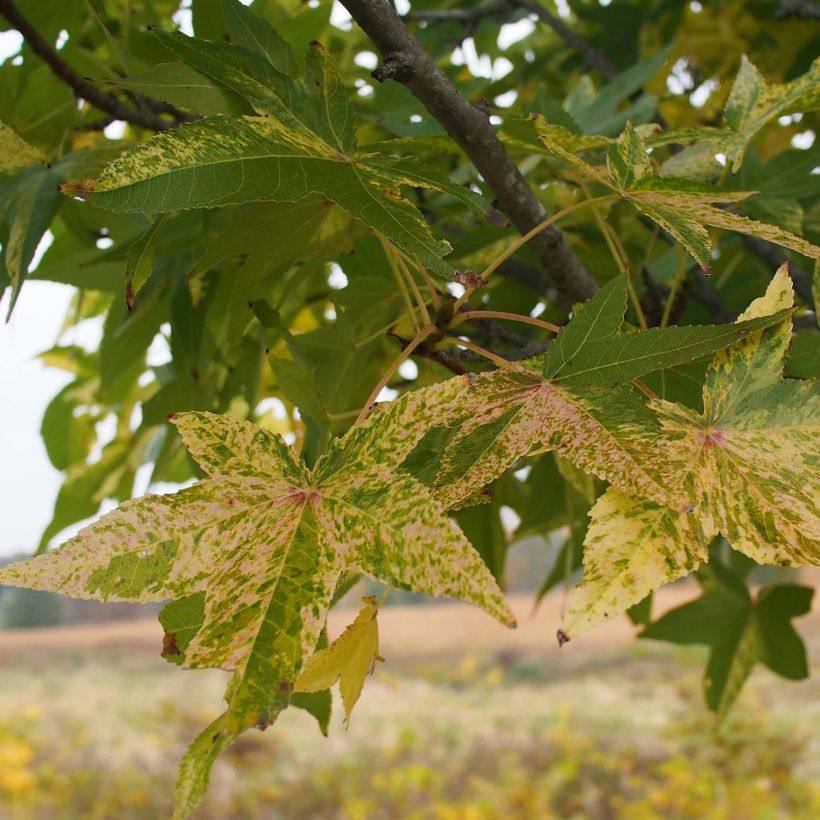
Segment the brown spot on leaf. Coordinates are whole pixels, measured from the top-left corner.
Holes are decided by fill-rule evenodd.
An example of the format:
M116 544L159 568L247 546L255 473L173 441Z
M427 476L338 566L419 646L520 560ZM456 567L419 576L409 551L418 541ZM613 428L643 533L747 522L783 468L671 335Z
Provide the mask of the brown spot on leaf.
M133 284L129 282L126 284L125 295L125 300L127 308L130 312L133 308L135 298L135 294Z
M292 691L294 686L293 682L285 681L281 681L279 684L279 692L288 692Z
M181 653L176 640L176 636L174 632L166 632L163 638L163 643L161 655L162 657L167 658L174 657L180 655Z
M86 200L88 194L95 192L95 183L93 179L86 180L72 183L66 183L59 186L61 192L69 196L75 196Z
M169 422L173 420L176 417L177 413L175 412L171 412L166 417Z
M559 629L556 633L556 635L558 642L560 648L565 644L570 641L570 637L563 630Z
M478 273L468 269L461 271L454 271L452 275L453 280L467 288L472 289L477 289L483 287L487 283Z

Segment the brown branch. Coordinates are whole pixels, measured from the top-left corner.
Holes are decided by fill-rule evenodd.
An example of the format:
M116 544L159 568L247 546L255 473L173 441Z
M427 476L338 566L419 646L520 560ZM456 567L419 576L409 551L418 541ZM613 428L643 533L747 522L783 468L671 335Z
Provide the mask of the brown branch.
M0 0L0 13L22 36L33 52L47 64L54 75L69 86L77 96L99 109L110 114L115 120L122 120L141 127L156 131L161 131L172 127L177 123L166 120L151 112L137 110L125 104L116 97L101 90L87 79L80 76L63 60L52 46L42 37L19 11L12 0Z
M391 79L401 82L418 98L468 156L495 195L499 206L520 233L524 234L546 219L547 213L500 142L486 114L465 99L411 34L403 21L386 0L342 0L342 4L382 53L383 62L372 74L380 82ZM596 282L571 250L562 232L554 225L531 240L532 249L568 301L585 301L598 289Z
M484 5L466 9L458 8L435 10L411 11L404 15L403 19L411 21L428 23L445 22L456 22L470 26L474 26L485 19L505 17L516 10L518 4L513 0L494 0Z
M607 79L613 79L618 73L615 66L604 53L584 40L560 19L547 10L536 0L493 0L487 4L467 9L456 8L440 10L410 11L402 19L427 23L446 22L458 22L472 29L485 19L504 18L521 9L536 16L577 52L590 67L596 69Z
M611 80L618 74L617 68L604 53L584 40L560 19L552 14L536 0L516 0L516 5L535 15L578 53L589 66L599 71L606 79Z

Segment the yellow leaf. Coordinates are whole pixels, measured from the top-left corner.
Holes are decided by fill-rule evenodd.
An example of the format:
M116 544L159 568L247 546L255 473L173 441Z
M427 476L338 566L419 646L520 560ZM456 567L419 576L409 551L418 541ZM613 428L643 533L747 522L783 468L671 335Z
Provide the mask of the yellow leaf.
M347 723L353 708L359 699L367 675L372 673L376 660L383 660L378 653L378 635L377 614L381 601L377 601L373 596L365 596L362 600L364 604L356 618L330 646L315 653L306 663L295 685L294 692L318 692L329 688L339 681L341 694Z

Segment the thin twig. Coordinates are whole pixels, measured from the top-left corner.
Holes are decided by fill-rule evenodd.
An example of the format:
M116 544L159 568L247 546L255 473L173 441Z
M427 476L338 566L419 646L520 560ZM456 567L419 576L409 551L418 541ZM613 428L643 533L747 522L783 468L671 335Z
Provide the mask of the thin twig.
M382 53L383 62L372 74L379 83L391 79L402 83L416 96L468 156L495 195L500 208L522 234L543 222L547 216L541 203L529 186L497 136L486 113L466 100L409 31L404 22L386 0L342 0L342 4ZM586 301L597 289L596 282L570 248L563 234L552 226L533 241L533 248L543 266L570 301Z
M552 323L544 321L534 317L502 311L488 310L477 310L473 311L465 311L457 315L451 323L451 328L465 321L483 318L499 318L531 325L556 333L560 332L561 327Z
M589 66L599 71L606 79L611 80L618 74L617 68L604 53L584 40L561 20L553 15L536 0L516 0L516 5L534 14L547 25L562 39L576 51Z
M438 330L435 325L431 324L421 329L396 358L383 375L363 406L356 419L354 426L363 422L382 389L386 386L399 367L406 361L416 348L424 342L426 338Z
M446 343L462 346L487 359L503 369L511 370L521 372L527 372L526 369L516 363L478 345L468 340L457 337L447 337Z
M22 36L32 51L46 63L54 75L69 86L77 96L97 108L110 114L114 119L128 122L134 125L156 131L167 130L178 123L169 121L152 112L138 110L127 105L113 95L103 91L86 78L80 76L68 65L56 51L34 28L20 12L11 0L0 0L0 12L6 19ZM188 115L181 114L178 119L187 119Z

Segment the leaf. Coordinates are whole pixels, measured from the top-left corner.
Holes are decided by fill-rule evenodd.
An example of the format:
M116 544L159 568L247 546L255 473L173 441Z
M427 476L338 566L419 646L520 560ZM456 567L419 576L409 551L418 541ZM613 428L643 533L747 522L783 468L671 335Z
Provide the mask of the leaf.
M236 345L254 314L252 303L266 295L269 288L299 260L346 249L345 229L347 218L339 219L343 213L328 201L319 197L311 197L295 203L257 203L244 211L221 233L213 239L188 273L187 280L195 306L202 301L203 291L210 286L205 281L205 274L231 257L245 257L238 269L228 269L214 286L217 298L226 306L225 315L220 317L213 330L216 339L224 339L231 345Z
M354 110L329 58L317 42L308 49L304 80L278 72L264 57L239 45L207 42L159 32L162 43L196 69L242 94L262 116L215 117L175 128L131 149L106 169L98 180L63 187L66 193L79 195L101 207L115 211L150 213L260 201L294 202L310 195L326 196L441 275L449 272L449 266L441 260L451 246L433 238L423 217L399 191L404 186L431 188L455 196L461 203L482 214L487 210L481 198L419 163L356 149Z
M356 618L330 646L315 653L305 663L294 687L294 692L316 693L328 689L339 682L345 713L345 721L349 723L351 713L360 696L366 676L372 673L376 661L380 660L377 615L380 604L373 596L365 596L362 600L364 604Z
M584 544L584 573L582 581L573 591L560 627L567 638L574 638L602 622L624 612L661 586L686 575L708 560L708 549L712 534L705 532L695 516L686 512L681 513L623 493L611 486L590 511L591 520Z
M707 530L719 530L735 548L762 564L820 564L820 519L817 512L820 495L815 475L820 457L820 391L816 381L783 381L783 358L791 341L791 321L784 319L769 328L755 332L715 356L707 372L703 392L703 414L672 402L656 400L649 403L660 419L668 443L662 446L669 459L668 482L681 482L696 505L696 512ZM742 321L792 307L794 296L786 265L779 269L765 293L738 318Z
M805 646L790 621L810 611L814 589L790 584L763 588L753 599L742 581L719 563L713 563L698 574L705 593L694 601L672 610L640 633L641 638L668 641L683 644L705 644L711 648L703 684L707 704L721 719L725 716L756 663L762 663L776 673L788 679L799 680L808 677L808 666Z
M553 448L578 467L629 492L681 510L690 501L672 485L672 492L658 477L662 466L661 455L651 444L653 432L659 430L650 413L631 387L611 388L616 382L632 380L647 372L697 358L748 334L755 325L747 325L737 336L725 326L671 328L619 335L626 303L626 279L622 275L599 290L558 335L543 360L543 376L526 368L479 374L459 407L464 423L447 448L433 492L447 508L457 505L477 488L488 484L535 446ZM753 317L768 325L779 317Z
M0 121L0 173L13 171L34 163L46 163L46 158L38 148L30 145L24 140L11 128Z
M129 310L133 308L135 298L153 272L155 260L155 246L157 235L165 220L165 215L163 214L156 218L149 229L129 246L126 259L126 274L125 297L126 304Z
M620 333L627 299L627 278L620 276L607 283L564 329L544 356L544 374L550 379L564 383L610 385L617 382L629 382L648 372L676 366L699 359L784 316L756 317L744 324L655 328L640 332Z
M398 404L392 441L380 437L388 428L389 407L374 416L374 423L355 428L349 439L334 444L310 471L280 437L247 422L208 413L183 413L172 418L190 453L210 477L173 495L151 496L128 502L83 530L58 550L0 570L0 583L57 591L76 597L131 601L160 601L205 593L204 623L184 647L183 664L187 667L214 667L233 671L226 713L196 740L183 761L178 789L180 812L202 795L214 757L248 727L266 728L288 704L298 672L318 641L335 588L346 573L361 572L384 582L434 595L453 595L475 603L509 625L514 622L497 584L461 532L417 481L372 461L379 448L408 453L430 421L404 415L408 407Z
M58 189L62 179L57 169L33 165L19 172L0 188L0 270L4 270L9 278L12 290L9 311L10 316L36 250L61 204Z
M210 116L222 114L239 115L252 113L252 108L242 96L224 86L184 63L176 63L160 63L143 72L123 78L109 81L115 86L125 88L131 91L165 101L203 116Z
M747 57L742 55L741 65L732 87L724 111L725 122L732 133L723 137L719 144L726 154L728 163L735 174L739 169L750 140L769 122L782 115L797 112L808 112L820 107L820 59L816 59L806 73L788 83L769 85Z
M761 238L789 248L812 258L820 258L820 248L800 237L776 226L752 220L715 206L720 203L735 203L747 197L753 192L720 191L693 180L659 176L652 168L645 141L629 123L614 145L610 146L605 170L593 167L555 139L555 132L541 133L540 139L551 153L562 158L580 173L613 191L655 222L682 243L705 271L710 270L712 244L706 226L725 228ZM540 123L536 122L536 128L542 131Z

